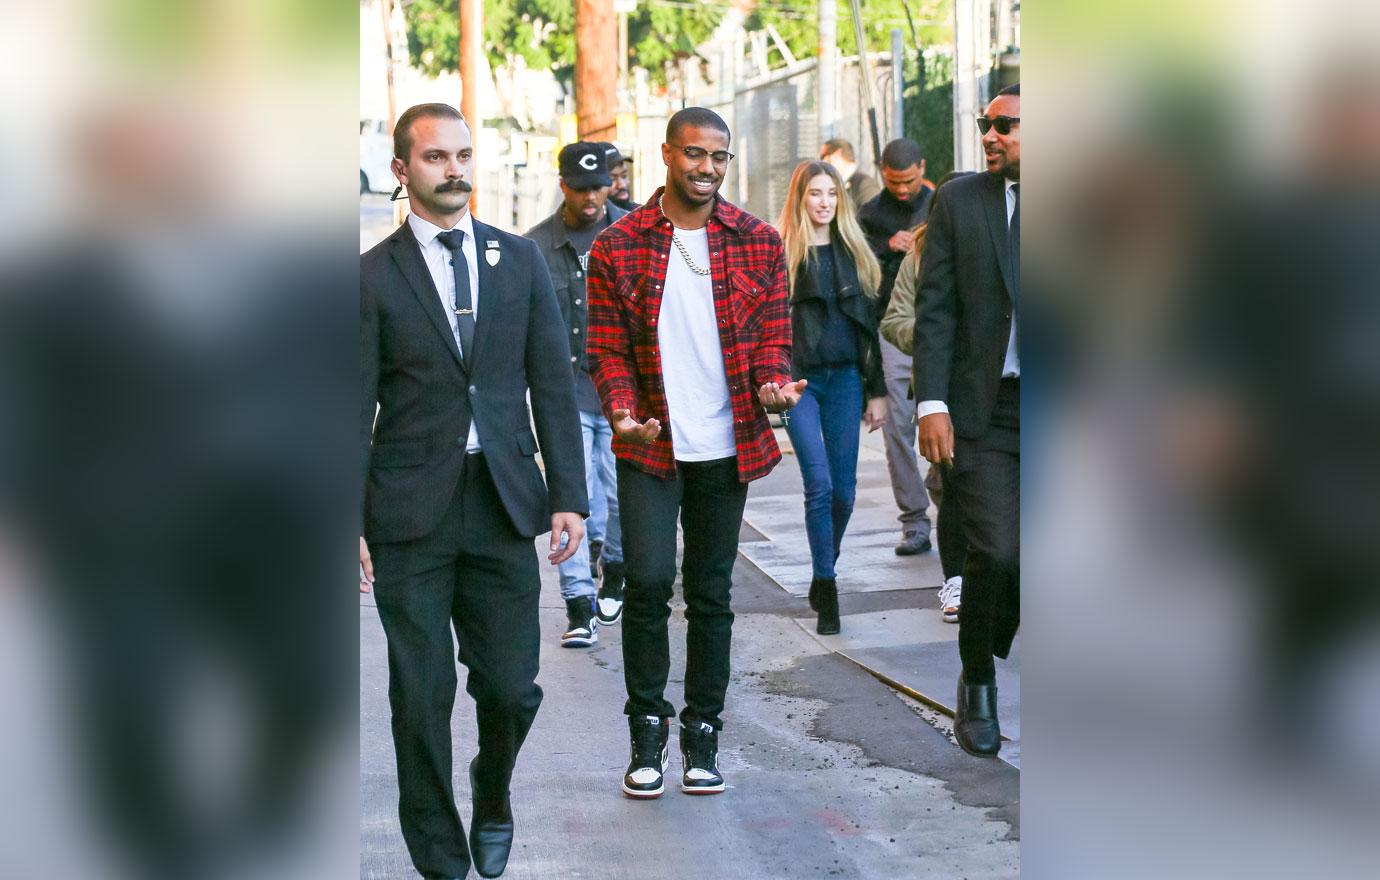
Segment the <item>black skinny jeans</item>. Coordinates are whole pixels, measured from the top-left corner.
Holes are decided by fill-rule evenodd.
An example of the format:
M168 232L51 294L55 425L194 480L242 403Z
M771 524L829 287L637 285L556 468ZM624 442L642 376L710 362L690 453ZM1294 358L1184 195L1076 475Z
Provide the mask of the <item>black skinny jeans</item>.
M707 722L719 731L730 672L731 629L734 615L730 605L731 579L748 486L738 481L736 457L706 462L677 462L677 475L669 480L652 476L620 460L617 465L620 512L622 517L625 571L625 601L622 624L625 679L628 695L626 714L674 717L675 707L664 696L670 666L668 622L676 570L676 523L679 516L684 536L683 588L688 626L683 723Z

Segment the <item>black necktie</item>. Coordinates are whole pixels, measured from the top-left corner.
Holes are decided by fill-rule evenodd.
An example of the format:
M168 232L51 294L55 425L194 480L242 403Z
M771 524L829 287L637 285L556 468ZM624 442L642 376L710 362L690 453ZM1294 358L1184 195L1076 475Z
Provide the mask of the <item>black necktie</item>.
M457 228L439 234L437 238L451 253L451 264L454 270L455 288L455 297L454 308L460 340L462 358L468 370L471 364L475 325L467 261L462 248L465 233Z
M1013 183L1011 188L1015 199L1015 206L1009 222L1009 239L1014 270L1019 271L1020 255L1020 212L1019 183Z
M1015 287L1012 298L1014 304L1018 305L1019 297L1021 268L1020 263L1020 212L1019 183L1013 183L1011 188L1015 199L1015 205L1009 223L1009 240L1011 256L1012 270L1015 281ZM1015 310L1013 308L1013 319L1017 341L1017 352L1019 352L1019 324L1016 318Z

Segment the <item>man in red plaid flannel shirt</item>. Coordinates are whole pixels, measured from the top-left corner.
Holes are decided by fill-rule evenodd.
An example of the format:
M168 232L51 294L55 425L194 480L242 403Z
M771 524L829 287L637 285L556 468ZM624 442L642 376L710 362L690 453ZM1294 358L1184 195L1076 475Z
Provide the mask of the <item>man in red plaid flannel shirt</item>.
M784 253L776 230L716 195L731 158L728 125L709 109L688 107L671 117L661 155L668 168L666 184L648 202L600 234L591 252L588 273L589 319L587 351L603 408L612 426L624 534L625 590L623 650L632 757L623 781L623 793L636 799L661 796L668 751L668 722L677 713L663 695L669 672L668 617L676 566L676 522L682 521L685 545L683 583L688 627L684 709L681 716L682 791L708 795L725 790L717 765L717 739L728 681L731 632L731 576L749 481L765 476L781 457L766 415L795 405L806 382L790 378L791 331Z

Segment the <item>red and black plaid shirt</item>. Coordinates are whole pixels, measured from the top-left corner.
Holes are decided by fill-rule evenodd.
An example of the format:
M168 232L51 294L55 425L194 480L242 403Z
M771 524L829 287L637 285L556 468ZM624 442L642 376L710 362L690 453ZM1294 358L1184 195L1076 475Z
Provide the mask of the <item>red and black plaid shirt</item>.
M672 243L672 226L657 204L664 188L659 188L648 202L600 234L590 254L587 277L589 317L586 345L590 368L607 417L616 409L628 409L639 423L654 416L664 428L652 443L629 443L614 437L613 451L621 459L653 475L666 478L676 474L672 442L675 426L670 422L662 372L657 326ZM776 229L718 197L707 227L714 305L733 415L739 480L746 483L766 475L782 457L756 390L765 383L789 383L791 334L786 267L781 242Z

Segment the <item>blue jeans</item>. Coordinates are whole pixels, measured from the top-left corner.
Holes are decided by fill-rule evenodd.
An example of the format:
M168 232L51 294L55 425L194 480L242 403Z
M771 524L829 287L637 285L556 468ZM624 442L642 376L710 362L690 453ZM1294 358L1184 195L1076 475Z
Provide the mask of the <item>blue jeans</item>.
M856 366L806 371L807 386L801 400L790 410L786 428L800 466L804 482L806 531L815 577L833 579L843 536L854 507L863 397L861 378Z
M617 490L615 459L611 446L612 430L603 414L581 412L588 494L592 513L587 521L587 536L589 541L599 541L603 543L601 558L611 562L622 562L622 542Z
M604 542L601 559L613 562L622 562L621 526L619 516L614 458L611 447L612 430L602 414L580 412L587 488L593 510L596 496L605 497L605 520L600 524L593 515L586 520L587 535L574 555L558 566L561 597L566 600L582 596L594 597L597 591L590 573L589 541L597 538Z

